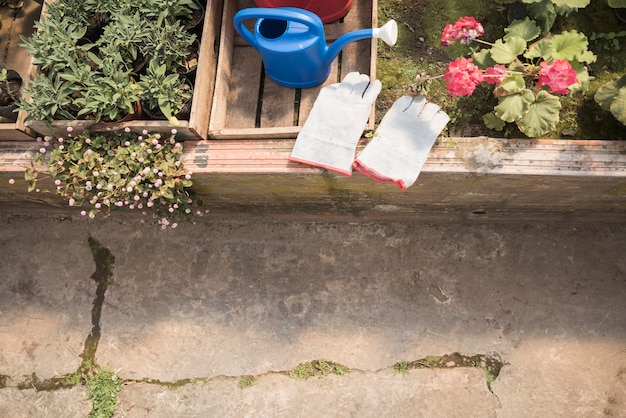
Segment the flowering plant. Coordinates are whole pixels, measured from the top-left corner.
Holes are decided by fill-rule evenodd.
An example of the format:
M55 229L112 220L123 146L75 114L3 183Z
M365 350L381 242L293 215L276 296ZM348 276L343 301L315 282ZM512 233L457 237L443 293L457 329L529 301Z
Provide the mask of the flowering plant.
M180 158L183 151L183 145L175 140L175 129L169 137L143 131L143 135L136 135L129 130L99 134L86 133L73 137L69 126L66 138L39 137L40 148L34 159L35 165L45 167L54 185L56 193L67 198L69 206L85 208L80 213L91 218L104 211L107 215L113 209L123 208L139 211L144 215L153 214L163 229L177 227L176 220L191 215L202 215L203 211L194 210L194 202L190 195L189 188L192 184L191 173L186 170ZM29 184L28 191L40 191L36 183L44 177L34 165L25 170L25 179Z
M484 33L483 25L472 17L463 17L454 24L446 24L440 41L444 47L457 42L466 45L476 42L488 46L473 53L468 57L462 57L450 62L443 75L447 89L452 96L470 96L480 84L492 85L498 102L493 111L483 116L483 121L488 128L501 131L508 123L515 123L521 131L530 137L537 137L556 127L561 107L559 95L568 95L585 91L590 78L585 64L594 62L596 57L588 48L588 41L585 35L574 30L555 35L549 34L538 40L542 30L531 20L515 21L505 28L505 36L492 43L479 39Z

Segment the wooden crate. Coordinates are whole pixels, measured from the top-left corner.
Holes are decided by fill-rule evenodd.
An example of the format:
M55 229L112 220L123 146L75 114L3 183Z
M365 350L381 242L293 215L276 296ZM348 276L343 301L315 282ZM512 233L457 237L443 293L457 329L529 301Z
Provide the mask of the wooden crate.
M2 26L0 29L0 51L2 59L9 68L18 72L23 80L23 85L27 82L32 66L32 60L25 49L20 46L20 35L27 37L33 33L34 29L34 24L40 17L42 7L37 1L24 1L23 7L16 10L16 13L9 14L5 12L2 16ZM0 140L30 140L35 134L32 130L25 126L24 121L26 115L23 112L19 112L16 122L0 117ZM6 8L2 11L7 11L11 9Z
M331 73L323 85L306 89L293 89L280 86L264 75L260 55L235 32L232 19L238 10L254 6L253 0L227 0L225 4L221 32L221 41L218 62L218 68L209 128L209 137L218 139L227 138L247 139L260 138L295 138L304 123L321 88L326 85L338 82L349 72L354 71L370 75L373 80L376 76L376 60L377 40L366 39L349 44L332 64ZM342 20L325 25L325 34L329 44L342 35L354 30L377 27L377 0L354 0L350 11ZM373 109L367 129L373 129L374 114Z
M210 112L216 75L218 48L223 5L225 0L207 0L205 8L205 17L200 44L201 48L199 53L192 106L189 120L180 120L180 125L176 127L178 139L207 139ZM76 134L87 129L94 132L102 132L118 130L128 128L133 132L140 133L145 129L151 132L158 132L169 133L173 127L164 120L134 120L126 122L116 123L95 122L87 120L62 120L49 122L32 120L25 123L27 127L42 135L48 135L61 136L66 134L66 127L71 126ZM37 69L33 67L31 77Z

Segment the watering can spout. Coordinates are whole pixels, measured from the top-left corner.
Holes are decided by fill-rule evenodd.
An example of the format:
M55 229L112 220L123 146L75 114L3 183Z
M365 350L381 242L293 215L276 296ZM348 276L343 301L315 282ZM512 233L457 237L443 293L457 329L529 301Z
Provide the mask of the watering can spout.
M343 48L352 42L364 39L373 38L379 38L389 45L393 46L397 42L398 30L396 20L389 20L386 24L379 28L357 30L343 35L336 40L333 44L329 46L326 55L325 60L328 66L334 60Z
M397 41L398 33L398 29L397 24L395 20L390 20L384 25L380 28L374 28L372 33L373 38L379 38L392 47Z

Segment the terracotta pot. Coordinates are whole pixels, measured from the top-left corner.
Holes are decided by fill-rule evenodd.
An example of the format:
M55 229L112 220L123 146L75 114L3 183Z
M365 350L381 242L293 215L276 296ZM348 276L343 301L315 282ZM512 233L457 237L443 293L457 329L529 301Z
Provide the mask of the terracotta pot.
M293 7L308 10L318 15L324 23L329 23L338 20L347 14L352 4L352 0L254 0L256 5L260 7Z

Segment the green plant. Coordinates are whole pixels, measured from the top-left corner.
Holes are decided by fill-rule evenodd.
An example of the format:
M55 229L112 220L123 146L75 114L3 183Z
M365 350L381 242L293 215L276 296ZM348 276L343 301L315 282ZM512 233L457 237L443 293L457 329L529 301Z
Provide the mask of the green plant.
M132 79L129 71L120 70L108 75L97 73L93 73L93 78L80 88L81 96L74 99L73 103L81 107L76 116L86 115L89 119L93 119L97 122L101 120L111 122L136 112L136 108L141 96L141 91L138 85Z
M609 7L616 8L626 8L626 0L608 0L608 3Z
M240 389L244 389L250 387L254 384L254 377L250 375L243 375L245 376L241 376L238 385Z
M333 373L336 375L341 376L347 374L350 370L348 367L322 359L303 363L298 365L293 369L288 372L289 377L295 379L304 379L315 376L323 377Z
M614 118L622 124L626 125L626 75L619 78L608 82L602 85L596 92L593 99L605 110L610 111Z
M146 12L152 0L131 1L127 0L59 0L51 3L49 13L35 24L36 31L29 38L21 37L22 45L33 58L33 62L40 68L32 82L26 85L24 98L18 102L18 107L28 113L27 120L90 119L108 121L115 121L135 112L139 97L161 103L165 114L174 122L173 115L181 102L189 99L190 91L175 85L173 76L164 88L156 91L159 96L152 98L149 93L142 93L137 83L142 65L150 58L166 65L167 75L185 71L188 57L192 56L191 46L197 41L196 35L184 29L180 21L173 18L174 14L186 15L183 9L191 10L187 0L178 5L174 2L160 0L159 12L151 14ZM97 21L101 25L99 35L91 40L86 39L88 29L94 29ZM170 18L157 20L164 8L170 10L167 14ZM174 91L178 91L179 97L173 97Z
M88 379L87 386L87 396L92 400L93 406L89 416L95 418L110 418L118 408L117 395L122 390L121 381L116 374L103 368L96 368L93 373Z
M589 5L591 0L494 0L498 3L510 4L518 1L527 4L529 14L538 24L543 34L547 34L554 24L558 15L567 16L571 13L576 11Z
M293 369L288 372L289 377L295 379L299 380L308 378L316 375L314 365L310 362L306 362L298 365Z
M68 128L68 136L64 138L37 138L42 146L34 160L36 165L25 170L25 176L29 191L40 191L37 185L45 176L37 167L45 168L56 193L68 199L69 206L85 208L80 213L91 218L102 212L108 215L111 210L123 208L139 211L144 215L152 214L163 229L176 227L178 219L189 219L193 214L194 204L189 191L192 184L191 176L180 159L184 147L174 139L175 129L169 137L162 137L159 133L137 135L128 130L103 134L93 134L86 132L76 137L71 136L71 128ZM195 214L201 216L203 212L196 210Z
M179 123L175 115L179 113L183 108L183 106L192 96L191 88L177 73L167 74L167 69L165 64L159 65L156 60L151 60L145 75L142 75L138 85L141 91L142 105L152 112L159 110L172 126L177 126Z
M404 374L408 372L411 365L411 363L407 361L402 361L395 364L394 365L394 369L396 372Z
M141 52L143 46L152 35L148 21L143 18L138 11L130 15L116 15L104 29L102 34L95 43L99 50L104 62L109 61L114 65L118 66L123 65L127 71L132 71L135 67L137 61L143 59Z
M55 18L51 17L39 20L35 24L35 32L29 37L20 36L21 44L33 59L33 64L37 66L46 73L53 74L57 71L61 71L66 67L69 60L73 60L79 62L86 59L89 51L93 45L80 43L87 31L87 27L80 23L73 22L71 19L66 19L61 16Z
M80 109L74 101L71 95L75 92L74 83L61 79L60 74L51 73L47 75L39 73L36 73L33 79L28 86L24 88L24 94L19 101L19 108L27 112L26 120L38 120L73 119Z
M521 132L530 137L537 137L555 128L559 120L559 111L562 107L559 95L571 95L586 91L590 78L586 65L597 58L588 48L588 41L585 35L574 30L538 39L542 30L531 20L515 21L506 28L504 37L492 43L477 39L485 33L481 24L472 17L462 17L454 25L446 24L440 41L445 47L459 40L461 44L468 45L474 40L490 47L473 52L469 59L464 57L451 62L442 77L447 81L446 88L452 96L471 96L477 86L483 83L493 85L493 92L498 101L493 111L483 115L483 121L488 128L500 131L509 123L515 123Z
M183 19L189 19L195 10L199 10L200 8L196 1L192 0L144 0L142 6L142 11L148 16L156 19L157 24L160 25L166 20L173 21Z
M181 21L168 22L161 24L151 21L149 25L149 30L151 35L144 43L142 47L142 53L161 65L165 64L168 72L180 72L187 71L186 59L190 54L192 46L196 40L196 35L184 30Z

